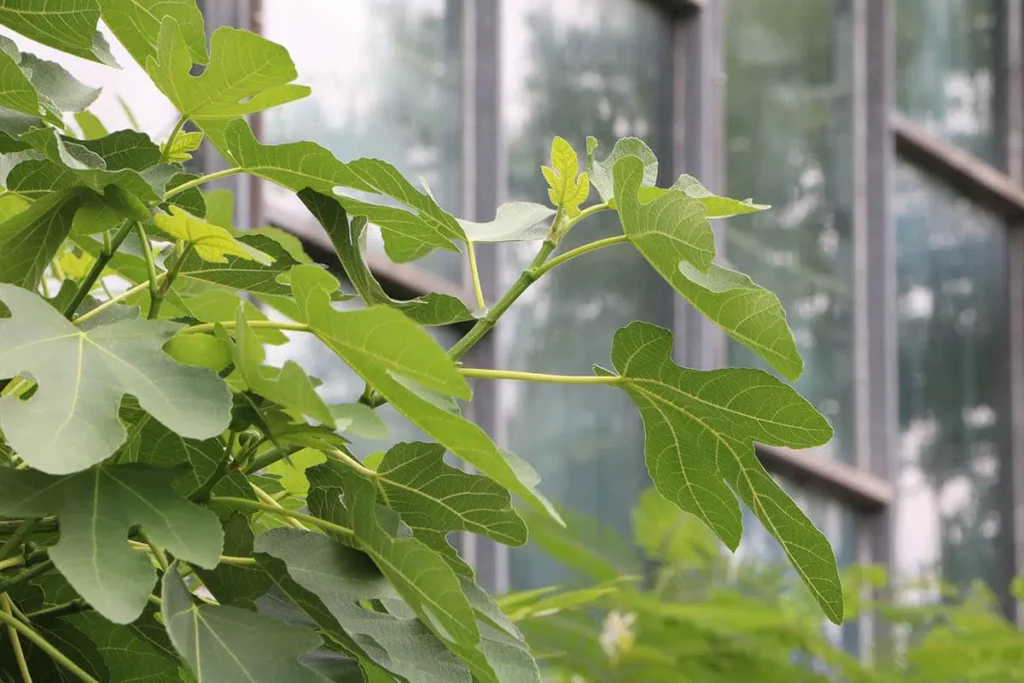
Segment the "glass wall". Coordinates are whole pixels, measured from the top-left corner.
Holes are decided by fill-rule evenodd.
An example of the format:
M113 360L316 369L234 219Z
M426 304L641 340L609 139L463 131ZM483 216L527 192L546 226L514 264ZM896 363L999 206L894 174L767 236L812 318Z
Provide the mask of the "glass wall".
M608 154L616 138L631 135L643 138L656 149L660 143L655 128L659 57L658 36L663 35L662 17L646 3L611 0L580 0L552 3L541 0L502 3L502 110L508 169L508 199L548 202L540 167L547 164L552 136L561 134L582 153L587 135L594 135L601 143L599 155ZM642 453L643 433L639 415L627 396L610 388L504 383L499 389L501 423L498 436L505 446L529 460L542 476L541 489L559 505L596 517L615 532L630 536L630 510L648 481ZM501 321L497 367L540 372L590 373L595 362L607 367L614 330L636 319L672 326L672 293L634 250L621 246L601 250L557 269L533 286ZM511 587L535 587L556 583L564 578L556 563L530 548L511 552ZM604 213L581 225L564 242L563 249L622 232L614 213ZM537 243L503 246L501 271L505 287L533 260Z
M894 4L896 16L896 101L898 109L933 134L956 143L989 162L998 163L994 121L996 85L992 68L996 54L994 37L998 21L1000 0L900 0Z
M780 296L806 366L797 387L835 425L836 437L825 449L830 456L848 462L853 461L853 321L851 239L852 148L851 143L851 40L849 0L808 1L802 0L732 0L726 3L727 190L730 195L773 205L770 211L730 219L725 235L724 251L728 262ZM767 367L751 351L737 343L729 343L730 365Z
M342 3L319 0L264 0L261 12L265 36L288 47L299 73L299 82L313 87L313 96L269 111L263 117L263 138L268 144L313 139L344 161L362 157L379 157L395 164L409 179L422 179L443 208L458 215L461 209L462 61L462 0L346 0ZM418 263L425 268L460 283L463 259L457 253L436 251ZM267 202L296 201L293 196L265 183Z
M1012 534L1006 435L1010 418L1006 388L1007 280L1005 227L1001 222L913 168L900 163L895 179L894 210L897 231L901 453L896 472L896 569L905 580L940 577L962 589L978 578L997 591L1004 591L1012 574Z

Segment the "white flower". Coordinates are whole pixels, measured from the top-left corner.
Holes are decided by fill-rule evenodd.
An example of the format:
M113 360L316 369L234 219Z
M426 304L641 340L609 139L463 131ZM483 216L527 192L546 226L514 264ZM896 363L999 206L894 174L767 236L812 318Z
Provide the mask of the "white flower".
M601 647L612 662L617 662L621 654L628 653L632 648L635 639L633 629L637 617L636 613L624 613L614 610L607 614L603 622L602 632L599 639Z

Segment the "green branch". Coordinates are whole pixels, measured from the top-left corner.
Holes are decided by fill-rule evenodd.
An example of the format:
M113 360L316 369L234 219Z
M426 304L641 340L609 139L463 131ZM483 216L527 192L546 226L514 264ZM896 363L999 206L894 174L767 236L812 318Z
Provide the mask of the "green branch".
M146 289L151 287L150 281L147 281L134 286L124 292L109 299L98 306L78 317L73 322L77 325L83 323L110 307L125 300ZM160 273L156 276L158 283L166 277L167 273Z
M25 582L43 574L52 569L54 565L52 561L48 559L30 567L18 574L5 581L0 582L0 593L4 593L17 586Z
M169 199L187 190L205 183L245 172L242 168L230 168L205 175L177 186L167 191L165 196L165 200Z
M177 254L173 264L169 270L166 277L156 292L151 294L151 304L148 316L148 319L157 319L162 305L174 282L179 274L184 262L193 249L193 242L188 242L184 243L180 242L176 246Z
M101 276L102 272L128 235L132 230L134 223L130 220L125 220L112 239L105 239L104 248L73 298L63 312L65 317L71 321L80 306L90 292L96 281Z
M32 683L32 679L24 653L22 649L18 633L19 632L8 624L7 629L8 635L15 658L23 683ZM7 615L14 619L13 608L13 603L7 594L0 594L0 609Z
M84 683L100 683L76 664L33 629L5 611L0 610L0 621L15 630L35 645L57 663L76 676Z
M618 385L624 383L624 378L616 376L539 374L530 372L467 368L460 368L459 373L465 377L497 380L502 379L518 381L528 381L542 383L604 385Z
M533 275L535 279L538 279L546 273L556 267L577 257L596 250L606 247L629 242L628 237L624 235L619 235L589 243L564 253L548 261L535 269Z
M14 532L0 548L0 561L4 561L13 555L29 535L33 532L41 520L37 518L27 518L21 522Z
M312 525L324 530L353 539L355 535L353 530L313 516L277 506L235 497L211 497L210 504L219 504L237 509L270 514L292 519Z
M486 301L483 292L476 256L475 249L473 241L466 239L468 260L478 309L484 309L486 306Z
M300 323L294 323L265 320L251 320L247 322L249 326L254 329L273 329L293 331L311 331L310 325ZM186 328L179 333L181 334L204 333L209 333L214 331L218 324L228 330L235 329L237 322L233 320L227 321L199 324Z

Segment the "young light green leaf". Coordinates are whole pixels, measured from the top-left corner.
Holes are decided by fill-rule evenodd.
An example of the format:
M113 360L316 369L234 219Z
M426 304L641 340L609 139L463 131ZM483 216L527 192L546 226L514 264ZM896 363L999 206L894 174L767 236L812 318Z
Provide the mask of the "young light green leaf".
M391 534L382 526L378 517L376 488L370 480L350 471L343 474L348 525L353 531L361 549L369 555L407 605L440 640L470 668L477 680L498 683L497 676L480 649L481 639L475 613L467 598L459 579L443 558L415 538L401 538Z
M197 131L180 132L174 139L168 152L168 160L172 162L183 163L189 161L192 157L191 153L198 149L205 137L204 133Z
M647 323L634 323L617 331L612 350L612 364L622 379L622 386L639 408L645 426L647 467L659 491L682 509L702 519L732 550L739 544L742 524L740 512L732 490L736 491L782 547L826 614L836 623L842 622L843 598L834 555L827 540L765 471L755 455L753 443L799 448L823 445L834 435L826 419L790 387L759 370L731 369L706 372L685 369L672 362L672 333Z
M511 202L497 206L495 220L481 223L464 220L459 221L470 241L481 242L532 241L545 239L550 227L545 223L555 214L555 210L543 205L529 202Z
M175 335L165 346L165 351L173 359L182 364L200 367L205 367L219 373L230 365L233 360L232 354L221 341L212 335L204 334Z
M589 194L590 184L587 172L579 174L579 164L576 152L568 142L557 135L553 140L551 151L551 167L542 167L543 174L549 186L549 198L553 205L564 209L568 216L574 217L580 214L580 206L587 198Z
M195 253L205 262L217 264L228 264L228 255L245 260L256 261L264 265L273 264L273 258L236 239L224 228L197 218L177 206L171 206L170 214L158 213L153 216L156 226L175 239L193 243Z
M0 282L12 283L27 289L36 289L47 267L56 254L71 229L73 217L87 197L87 192L79 187L52 194L36 201L29 207L0 224Z
M220 27L212 34L209 64L200 76L192 76L193 57L179 23L170 14L163 16L158 39L157 56L146 58L146 70L154 82L182 114L202 125L204 120L229 119L248 115L307 96L310 91L308 87L292 84L298 74L285 48L251 32L228 27Z
M203 439L219 435L230 423L230 394L225 383L210 370L180 365L168 357L161 347L183 326L166 321L123 320L84 331L73 325L36 294L10 285L0 285L0 299L12 313L10 318L0 319L0 377L12 377L29 372L40 388L27 400L11 397L0 399L0 423L9 443L26 463L43 471L60 474L78 471L107 458L125 441L126 433L117 416L117 405L125 394L133 394L150 414L181 436Z
M1 0L0 5L0 24L5 26L28 38L73 55L112 66L116 65L103 38L96 30L100 12L94 0L47 0L42 4L37 0Z
M260 562L279 589L301 608L330 636L353 650L363 662L369 661L406 680L427 683L470 683L471 675L420 620L365 609L357 603L363 600L397 599L398 594L374 563L366 554L342 545L322 535L282 527L261 534L256 541L255 550L281 562Z
M349 312L336 311L329 305L328 294L337 289L337 281L323 270L305 266L293 269L292 284L296 300L306 319L322 341L339 355L390 402L395 408L428 434L482 473L555 519L560 519L551 504L535 490L535 473L528 472L521 461L501 452L482 429L462 417L450 397L468 398L469 390L449 359L431 337L404 316L393 309L378 307ZM369 342L382 338L387 340L373 344ZM367 352L372 347L377 352L372 355Z
M265 356L262 343L247 322L244 309L240 305L236 317L234 357L236 370L248 389L281 406L298 412L322 423L333 429L335 425L333 415L316 392L310 379L300 365L288 360L281 369L262 366Z
M132 527L141 526L151 541L164 547L176 557L211 569L218 564L222 548L222 531L216 516L209 510L188 502L173 491L168 470L132 464L97 467L69 476L54 476L31 470L0 469L0 515L40 517L56 513L60 522L60 541L49 550L49 557L72 586L95 610L114 623L131 623L142 613L156 580L156 573L148 557L132 549L126 541Z
M322 641L313 630L237 608L196 604L179 574L176 562L163 578L162 601L162 614L170 640L178 652L189 665L197 683L226 683L230 681L253 683L328 683L326 679L299 663L299 658L320 645Z
M595 137L587 137L587 169L591 182L605 203L611 203L616 197L614 174L615 164L624 157L638 157L642 164L642 174L639 186L653 188L657 180L658 172L658 161L653 151L641 139L632 137L619 139L615 144L612 151L604 161L597 161L594 155L599 144Z
M148 58L157 58L157 48L162 22L165 17L171 17L176 21L193 62L205 65L209 59L206 48L206 36L203 16L195 0L98 0L102 19L137 63L145 69Z
M390 507L400 513L404 522L418 534L422 531L446 532L462 530L482 535L507 545L522 546L527 540L527 525L512 507L509 492L485 477L471 475L444 463L445 446L429 443L399 443L391 448L378 466L376 478Z
M432 293L407 301L395 301L387 295L364 260L366 217L357 216L350 221L337 195L326 195L311 189L304 189L298 193L298 197L326 231L350 282L367 305L384 305L399 309L418 324L430 326L445 325L473 319L473 315L461 300L451 295Z

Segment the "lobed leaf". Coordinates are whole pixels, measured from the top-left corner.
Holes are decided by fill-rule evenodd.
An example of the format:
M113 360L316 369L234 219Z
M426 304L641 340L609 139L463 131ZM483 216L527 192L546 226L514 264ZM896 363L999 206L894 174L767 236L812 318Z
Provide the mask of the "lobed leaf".
M603 202L610 203L616 198L614 167L619 160L628 157L636 157L641 161L642 171L639 186L646 188L653 188L657 180L658 172L658 161L653 151L639 138L630 137L619 139L615 144L612 151L604 161L598 161L595 156L598 145L597 138L590 136L587 139L587 160L586 165L591 184L596 188Z
M113 66L117 65L109 51L109 46L96 29L100 13L95 0L47 0L40 6L40 0L0 0L0 24L28 38L73 55Z
M209 60L206 48L206 35L203 16L195 0L97 0L102 19L137 63L145 69L149 58L156 58L162 23L165 17L170 17L177 23L193 63L206 65Z
M498 206L494 220L481 223L464 220L459 221L470 241L481 242L532 241L545 239L550 228L545 222L555 214L555 210L543 205L530 202L509 202Z
M586 172L579 174L577 154L570 144L561 137L557 136L553 139L551 151L551 167L542 167L543 174L549 186L549 198L554 206L564 209L567 215L571 217L579 216L580 206L588 197L590 186L589 178Z
M312 630L234 607L197 605L178 573L176 562L163 578L162 601L162 614L170 640L178 652L189 665L197 683L224 683L230 681L245 681L249 683L326 683L326 679L301 664L298 659L321 644L319 636Z
M619 214L626 236L658 273L695 307L735 339L760 355L785 377L794 380L802 373L803 363L779 300L773 293L758 286L749 277L710 262L715 253L714 237L706 217L705 204L680 190L665 190L646 203L642 203L643 165L639 157L625 156L614 167L615 193Z
M89 193L81 188L71 188L47 196L36 201L29 207L0 224L0 282L11 283L27 289L36 289L48 266L57 253L71 229L73 217L87 199Z
M473 315L461 300L451 295L432 293L408 301L395 301L387 295L364 260L366 217L357 215L350 223L345 210L337 196L323 194L311 189L304 189L297 195L310 212L324 228L334 247L344 270L355 290L368 306L384 305L399 309L418 324L430 326L445 325L474 319Z
M155 84L185 117L195 120L201 127L206 120L229 119L245 116L307 96L310 91L308 87L292 84L297 75L293 62L285 48L251 32L228 27L219 27L211 37L209 64L200 76L192 76L193 54L178 21L168 13L163 16L159 32L156 55L146 57L146 70Z
M29 372L39 389L28 399L10 396L0 399L0 425L9 443L25 462L48 473L62 474L82 470L109 457L125 440L127 432L117 417L117 406L125 394L133 394L147 411L172 430L185 437L203 439L218 435L229 425L230 394L224 382L208 369L183 366L169 358L161 347L183 326L166 321L121 320L85 331L70 323L36 294L10 285L0 285L0 299L10 311L12 317L0 320L0 377L13 377Z
M828 541L778 485L769 476L755 455L754 442L801 449L826 443L834 433L825 418L791 388L766 373L748 369L731 369L706 372L685 369L672 362L672 333L647 323L634 323L617 331L612 350L612 363L622 380L622 387L638 407L645 425L645 452L647 467L659 491L682 509L702 519L731 550L737 548L743 526L734 490L776 539L829 618L838 624L842 621L843 599L835 558Z
M56 514L60 522L60 541L48 550L50 559L71 585L95 610L114 623L125 624L132 622L141 614L156 581L156 573L148 556L133 549L126 542L131 528L141 526L150 540L182 559L210 569L218 564L223 540L220 525L211 511L188 502L173 491L168 470L142 465L97 466L68 476L54 476L31 470L0 468L0 515L34 517Z
M358 159L347 164L338 160L325 148L310 142L264 145L258 142L246 121L231 121L221 132L207 130L211 140L233 166L298 193L307 188L330 196L337 187L388 197L412 209L416 213L394 206L381 206L349 197L338 197L339 201L350 215L363 215L381 229L388 255L397 262L405 262L420 258L437 247L457 252L456 241L465 239L465 235L457 220L440 208L430 195L418 190L391 165L376 159Z
M0 106L37 118L40 114L40 104L38 94L31 82L20 66L21 56L16 47L6 39L2 39L0 54Z

